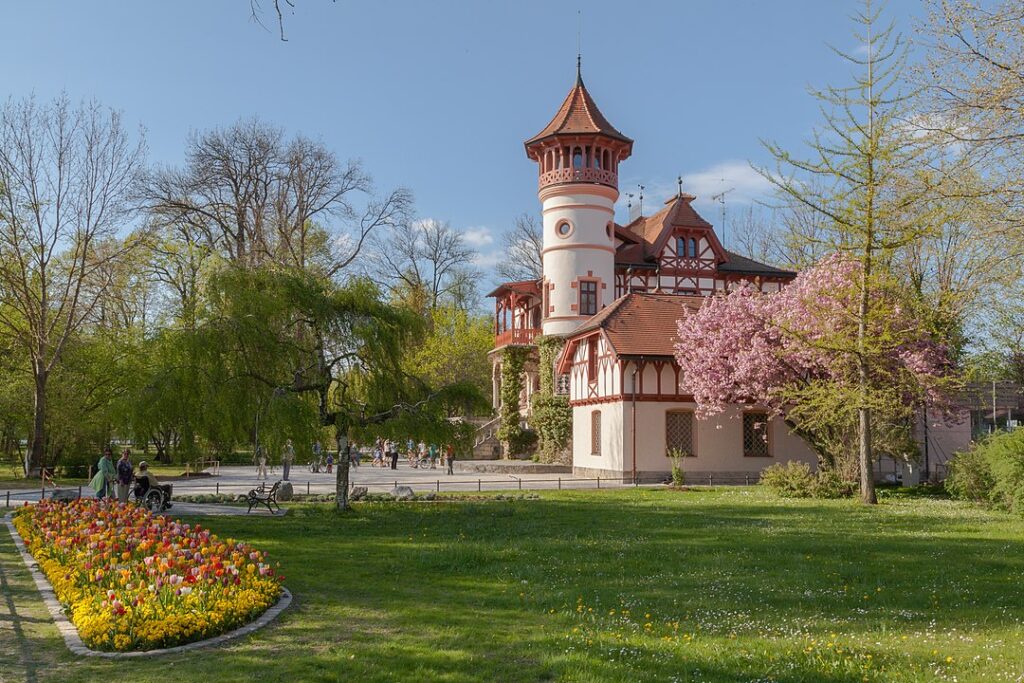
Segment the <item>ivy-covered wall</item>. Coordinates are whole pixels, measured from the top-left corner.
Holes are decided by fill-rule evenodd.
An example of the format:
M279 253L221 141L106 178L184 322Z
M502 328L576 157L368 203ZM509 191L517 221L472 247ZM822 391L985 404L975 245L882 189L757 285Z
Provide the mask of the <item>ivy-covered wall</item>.
M530 352L529 347L509 346L502 350L499 418L500 420L497 436L504 446L507 455L521 455L533 437L522 428L520 412L520 398L524 385L524 368Z
M554 364L563 347L564 343L561 338L540 336L536 340L539 356L540 390L533 395L531 423L537 432L538 440L537 458L542 462L565 464L571 464L572 412L566 396L555 395L555 385Z

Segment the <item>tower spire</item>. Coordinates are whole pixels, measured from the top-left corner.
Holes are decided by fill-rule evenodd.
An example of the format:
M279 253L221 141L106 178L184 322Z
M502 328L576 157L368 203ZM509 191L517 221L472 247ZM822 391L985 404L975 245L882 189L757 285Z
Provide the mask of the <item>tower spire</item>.
M577 58L577 74L576 85L582 85L583 83L581 73L581 55L582 54L578 53Z

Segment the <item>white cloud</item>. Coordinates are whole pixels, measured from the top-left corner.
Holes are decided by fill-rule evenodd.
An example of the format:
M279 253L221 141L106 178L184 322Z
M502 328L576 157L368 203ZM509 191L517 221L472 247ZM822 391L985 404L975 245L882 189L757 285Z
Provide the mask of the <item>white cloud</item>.
M479 268L486 270L493 269L498 263L507 258L507 254L501 250L486 252L478 252L473 260L473 264Z
M495 239L491 229L487 227L471 227L461 231L466 243L473 248L478 249L494 243Z
M733 161L722 162L703 170L683 175L683 190L707 202L716 194L729 190L726 198L727 202L735 204L748 204L766 196L771 191L771 184L745 161Z

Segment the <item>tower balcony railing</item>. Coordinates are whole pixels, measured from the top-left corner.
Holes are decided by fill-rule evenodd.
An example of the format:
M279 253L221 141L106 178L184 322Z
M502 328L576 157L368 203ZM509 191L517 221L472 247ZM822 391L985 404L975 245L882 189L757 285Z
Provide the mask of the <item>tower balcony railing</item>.
M499 348L511 345L529 345L533 344L535 338L542 331L538 328L513 328L497 333L495 339L495 348Z
M539 177L539 187L542 188L550 185L574 182L584 182L595 183L617 187L617 173L609 170L590 168L561 168L542 173Z

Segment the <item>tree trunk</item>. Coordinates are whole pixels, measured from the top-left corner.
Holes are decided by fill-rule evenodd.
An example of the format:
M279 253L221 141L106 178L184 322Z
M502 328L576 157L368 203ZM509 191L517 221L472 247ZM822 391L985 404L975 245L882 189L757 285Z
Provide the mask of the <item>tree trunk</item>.
M45 455L46 433L45 425L46 393L48 374L45 370L37 370L35 374L33 428L30 450L25 465L25 473L27 477L40 477Z
M336 479L336 509L339 511L345 511L349 509L348 493L349 491L349 477L350 455L349 445L347 435L343 434L341 428L336 428L338 434L337 439L338 453Z
M871 437L871 411L868 402L870 388L869 365L867 349L867 332L869 305L869 280L871 269L871 234L869 230L865 252L865 259L862 268L858 328L858 375L860 399L861 404L858 409L858 438L861 499L864 504L877 504L873 473L873 457Z

